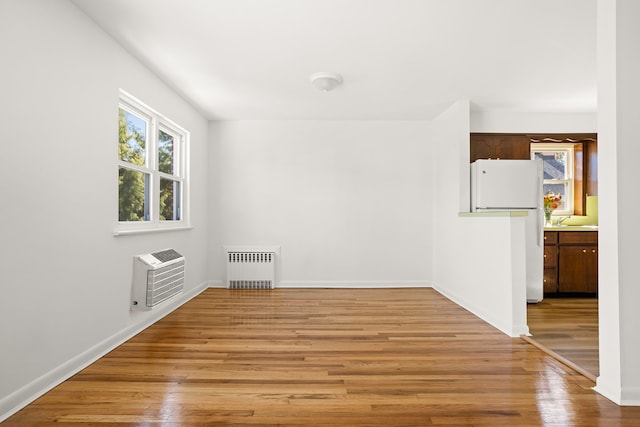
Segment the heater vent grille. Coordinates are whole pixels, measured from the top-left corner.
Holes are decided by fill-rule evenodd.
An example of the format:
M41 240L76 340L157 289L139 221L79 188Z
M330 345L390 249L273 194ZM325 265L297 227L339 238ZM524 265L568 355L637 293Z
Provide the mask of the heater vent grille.
M227 251L226 257L227 289L271 289L275 288L275 270L276 254L273 252L262 252L254 251L250 252L234 251Z
M152 253L151 256L152 255L161 262L165 262L172 261L181 258L183 256L173 249L168 249L161 251Z

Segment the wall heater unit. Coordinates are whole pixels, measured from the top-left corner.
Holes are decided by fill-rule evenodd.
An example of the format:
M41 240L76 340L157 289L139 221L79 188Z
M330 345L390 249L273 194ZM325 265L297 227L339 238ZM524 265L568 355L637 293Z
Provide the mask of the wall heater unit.
M182 291L184 287L185 258L172 248L160 251L134 257L133 279L132 286L132 297L131 310L149 310L156 305L176 295Z
M226 267L227 289L271 289L275 288L276 256L276 252L256 252L226 251Z

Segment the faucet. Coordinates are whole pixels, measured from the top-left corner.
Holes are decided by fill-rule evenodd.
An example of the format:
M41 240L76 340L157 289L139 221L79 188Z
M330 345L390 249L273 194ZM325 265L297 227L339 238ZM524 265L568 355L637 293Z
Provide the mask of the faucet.
M566 220L570 218L571 218L571 216L568 216L564 217L558 218L557 223L559 225L561 224Z

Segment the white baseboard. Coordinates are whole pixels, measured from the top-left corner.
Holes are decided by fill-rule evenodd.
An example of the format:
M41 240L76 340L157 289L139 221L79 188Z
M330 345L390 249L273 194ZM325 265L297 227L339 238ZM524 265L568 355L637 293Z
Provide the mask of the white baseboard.
M142 320L130 325L124 329L74 357L9 395L0 400L0 423L30 403L100 358L132 337L167 315L205 290L209 282L204 282L193 289L182 293L163 304L146 313L151 313Z
M618 388L614 386L612 387L605 384L602 380L602 376L597 378L596 386L592 389L619 406L640 406L640 387L626 387Z
M432 283L430 281L418 280L413 281L282 281L277 284L277 288L399 288L432 287Z
M281 281L276 284L276 288L426 288L432 287L431 281L417 280L415 281ZM226 288L222 280L208 281L210 288Z
M522 335L530 335L528 325L507 325L497 319L490 313L483 310L471 303L458 296L448 292L436 285L432 287L442 295L451 301L465 309L473 314L477 317L509 336L514 338L519 337Z

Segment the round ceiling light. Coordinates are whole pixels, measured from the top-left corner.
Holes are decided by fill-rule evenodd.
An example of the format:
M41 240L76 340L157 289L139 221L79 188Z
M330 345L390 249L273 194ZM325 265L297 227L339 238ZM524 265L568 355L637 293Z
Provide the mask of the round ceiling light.
M341 75L337 73L331 72L319 72L311 75L310 80L316 88L325 92L328 92L334 89L343 83L343 79Z

